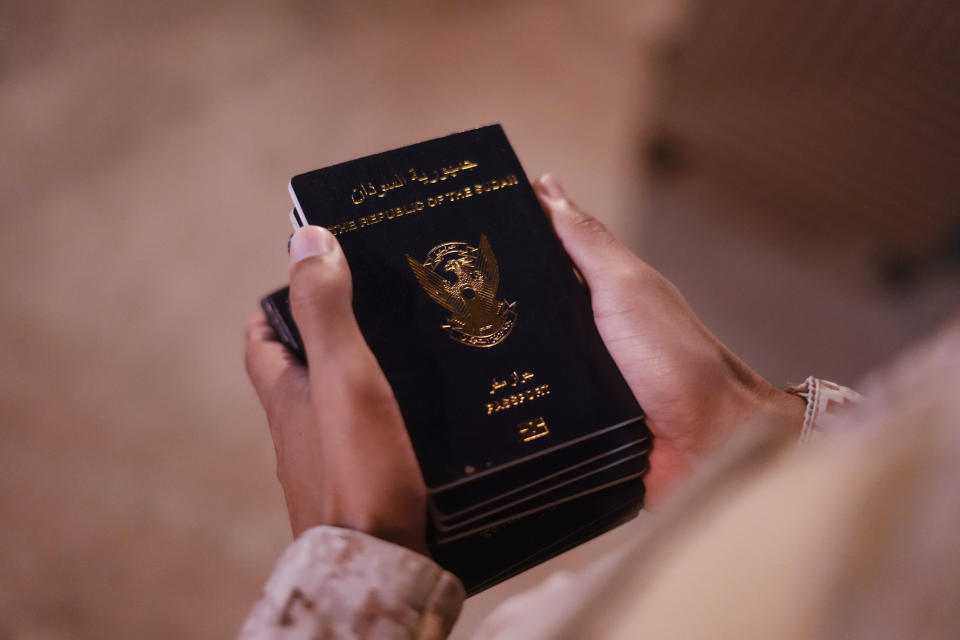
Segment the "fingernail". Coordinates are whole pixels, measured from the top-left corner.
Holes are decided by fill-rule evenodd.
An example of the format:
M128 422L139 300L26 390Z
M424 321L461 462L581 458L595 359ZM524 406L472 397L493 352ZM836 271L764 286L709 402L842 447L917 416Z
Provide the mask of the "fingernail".
M332 233L323 227L310 225L300 228L293 235L290 241L290 260L291 264L295 263L310 257L328 254L335 248L337 242Z
M559 181L549 174L545 174L538 180L537 185L538 190L544 195L549 198L556 199L566 199L565 191Z

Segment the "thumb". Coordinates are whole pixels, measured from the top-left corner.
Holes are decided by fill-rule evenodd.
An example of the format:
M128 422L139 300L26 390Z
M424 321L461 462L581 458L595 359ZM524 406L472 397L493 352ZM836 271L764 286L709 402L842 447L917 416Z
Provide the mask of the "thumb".
M331 232L320 226L306 226L296 232L290 240L290 297L291 311L301 335L309 363L322 362L334 353L361 343L366 346L355 320L352 307L352 281L348 265L338 242Z
M598 294L624 280L617 275L631 276L646 266L637 256L612 235L600 221L579 209L568 197L560 183L553 176L546 174L537 179L533 185L540 202L551 221L559 239L593 293Z

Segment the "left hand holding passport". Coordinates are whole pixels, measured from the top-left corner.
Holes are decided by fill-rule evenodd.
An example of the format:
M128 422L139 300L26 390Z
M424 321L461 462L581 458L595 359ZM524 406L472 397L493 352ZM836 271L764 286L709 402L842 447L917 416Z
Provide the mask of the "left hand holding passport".
M261 312L247 324L246 368L266 412L277 457L277 469L295 537L312 526L325 524L355 529L426 554L425 528L426 490L394 393L359 330L351 305L352 290L350 270L335 237L324 228L309 225L296 233L290 245L290 305L312 365L308 371L278 340Z
M295 535L310 527L323 524L344 525L425 553L425 485L393 392L352 314L350 270L334 235L320 228L307 226L296 233L291 244L290 303L311 365L309 371L279 342L262 313L249 322L247 333L247 370L266 412L277 454L278 471ZM555 180L544 176L533 186L561 241L589 288L596 323L605 345L645 412L655 439L645 480L648 503L657 502L695 469L697 462L755 418L773 416L800 430L804 401L775 389L724 347L699 321L674 286L612 237L598 221L574 207Z

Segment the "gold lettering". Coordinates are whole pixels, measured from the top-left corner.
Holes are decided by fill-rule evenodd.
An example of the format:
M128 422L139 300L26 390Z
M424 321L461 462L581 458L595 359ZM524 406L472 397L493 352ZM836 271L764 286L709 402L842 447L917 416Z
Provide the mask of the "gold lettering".
M375 196L381 198L385 197L389 191L407 186L408 178L395 171L390 177L389 181L377 185L372 182L361 183L350 191L350 200L355 205L362 204L366 199ZM457 164L425 171L421 174L414 168L409 168L406 172L409 176L409 180L423 184L432 184L450 179L456 179L460 172L472 170L479 165L471 160L464 160Z
M451 203L467 198L519 184L518 178L511 174L499 179L495 178L458 189L432 195L424 200L414 201L332 225L328 229L336 236L368 227L406 215L437 207L445 203ZM406 185L406 178L397 173L392 176L393 180L378 187L370 182L361 184L351 192L351 200L355 204L360 204L363 198L382 196L387 191L400 188ZM459 165L448 167L441 178L438 171L420 174L414 169L409 170L411 180L426 184L431 184L443 179L456 177L454 170L461 171L472 169L478 165L469 161L465 161ZM430 174L436 174L432 179Z
M495 413L516 407L533 400L550 395L550 389L549 384L544 384L532 389L525 390L518 393L505 396L494 402L489 402L485 404L486 414L491 415Z
M545 436L549 434L549 429L543 417L539 417L523 422L517 425L518 432L518 436L522 442L527 442Z
M328 228L334 236L338 236L343 234L358 229L355 220L351 220L340 224L334 225Z

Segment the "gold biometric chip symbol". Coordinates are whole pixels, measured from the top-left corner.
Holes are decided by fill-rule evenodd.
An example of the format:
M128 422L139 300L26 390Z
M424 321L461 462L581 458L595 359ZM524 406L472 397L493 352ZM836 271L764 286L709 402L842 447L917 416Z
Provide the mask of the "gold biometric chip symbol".
M442 327L452 339L469 346L478 347L490 347L500 343L511 333L516 321L516 302L495 299L499 283L499 269L495 256L485 235L481 235L478 248L463 242L446 242L431 249L423 263L406 254L406 259L418 282L431 299L452 313ZM453 280L447 278L445 274L452 274Z

